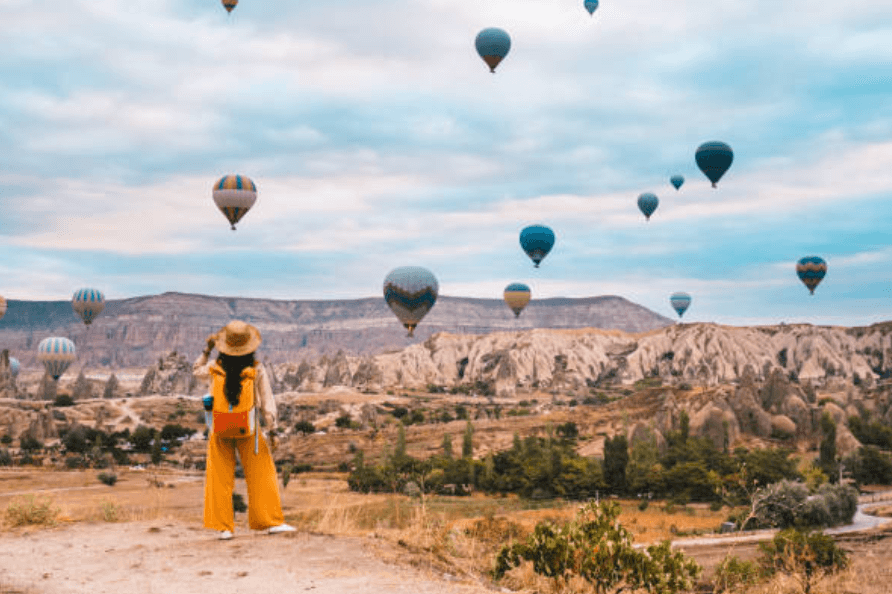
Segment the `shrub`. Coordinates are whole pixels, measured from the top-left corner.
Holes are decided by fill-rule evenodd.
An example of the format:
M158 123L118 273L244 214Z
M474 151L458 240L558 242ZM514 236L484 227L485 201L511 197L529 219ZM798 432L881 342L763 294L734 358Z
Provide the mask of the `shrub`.
M810 594L812 587L816 581L825 575L835 573L847 567L848 559L845 551L838 547L831 537L820 532L805 532L795 529L788 529L777 533L772 541L759 545L761 555L759 561L764 572L769 575L780 572L794 576L801 584L806 594Z
M3 445L8 445L12 444L13 440L12 436L8 433L6 433L1 437L0 438L0 443L5 444Z
M29 495L14 500L8 506L5 513L7 523L13 527L31 525L51 526L56 524L60 509L52 506L52 499L48 497L38 498L34 495Z
M316 429L313 423L309 421L303 420L296 423L295 427L295 431L306 434L310 434L315 433Z
M20 437L20 447L23 451L30 452L41 450L43 447L43 443L41 442L35 437L28 432Z
M67 407L72 406L76 403L69 395L65 394L59 394L53 401L53 405L56 407Z
M116 482L118 477L115 473L102 472L97 475L97 478L103 483L109 486L114 486Z
M62 443L68 452L83 454L87 452L89 447L86 428L80 425L76 425L68 430L62 437Z
M700 568L680 552L672 552L669 541L649 546L645 551L633 548L631 533L618 523L619 505L613 502L603 502L599 504L590 503L580 508L575 521L561 525L540 522L525 542L503 547L495 559L494 578L499 579L509 570L527 561L531 562L536 573L553 579L557 585L575 576L579 576L594 586L596 592L605 592L618 588L671 594L691 587L691 582L700 574Z
M287 486L290 481L291 474L292 470L292 465L289 463L285 463L282 468L282 478L283 488L287 488Z
M335 423L336 427L341 428L351 428L351 418L349 414L344 414L336 418Z
M714 590L719 593L724 592L732 592L744 589L754 585L759 581L760 571L758 564L752 561L745 561L735 556L727 555L720 563L715 570L714 583Z
M0 449L0 466L9 466L13 464L13 460L11 455L7 449Z
M242 495L238 493L233 493L232 498L233 508L234 512L239 513L243 513L247 511L247 506Z
M102 515L104 522L116 522L120 520L122 516L122 511L121 507L111 500L102 501L101 507Z
M70 456L65 458L65 464L66 468L71 470L76 469L82 469L87 467L87 463L85 457L78 455L76 456Z
M129 436L129 441L135 452L146 453L150 451L154 438L155 430L142 424Z

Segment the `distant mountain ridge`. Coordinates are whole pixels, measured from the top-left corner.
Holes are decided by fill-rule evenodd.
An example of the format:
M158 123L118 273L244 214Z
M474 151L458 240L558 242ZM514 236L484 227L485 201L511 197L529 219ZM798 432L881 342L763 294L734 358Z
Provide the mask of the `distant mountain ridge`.
M272 362L296 361L316 355L341 351L355 355L369 355L401 349L422 342L435 333L476 334L538 328L599 328L641 333L673 324L670 319L618 296L534 299L517 319L502 300L440 296L436 305L418 327L415 339L410 339L382 298L373 297L349 300L284 300L212 296L171 292L165 294L107 301L105 310L88 328L76 317L69 301L8 301L8 311L0 321L0 348L6 348L26 366L37 366L35 352L38 342L49 335L68 336L78 347L78 365L115 368L150 366L173 350L193 357L203 348L205 337L233 319L241 319L257 326L263 334L262 357Z

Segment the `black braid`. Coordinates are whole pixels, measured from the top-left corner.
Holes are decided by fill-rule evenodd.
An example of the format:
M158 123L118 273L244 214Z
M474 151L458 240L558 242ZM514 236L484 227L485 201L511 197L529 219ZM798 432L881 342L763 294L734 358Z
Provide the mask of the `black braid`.
M217 360L225 373L225 379L224 392L229 403L233 407L237 407L240 401L241 387L241 371L255 364L255 357L253 352L246 355L238 356L231 356L220 352Z

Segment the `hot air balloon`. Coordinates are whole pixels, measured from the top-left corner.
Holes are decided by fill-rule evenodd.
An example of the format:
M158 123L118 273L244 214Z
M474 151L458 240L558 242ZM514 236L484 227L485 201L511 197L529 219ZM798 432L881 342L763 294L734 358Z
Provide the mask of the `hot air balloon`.
M1 296L0 297L0 318L2 318L5 314L7 310L7 302L5 298Z
M733 160L733 152L730 146L725 143L718 141L712 141L701 144L697 150L695 155L696 163L701 170L712 183L714 189L719 180L729 168Z
M383 289L385 301L399 320L407 328L409 337L414 336L414 330L417 325L435 304L438 294L438 283L436 277L426 268L410 266L397 268L388 273L384 281Z
M88 288L82 288L75 292L72 299L72 306L74 310L82 319L86 325L90 325L95 317L99 315L104 309L104 296L102 292L96 289Z
M512 283L507 286L504 291L504 299L506 303L513 312L517 318L527 305L531 298L531 290L527 285L520 283Z
M520 244L522 248L532 260L537 268L542 260L551 250L555 242L555 236L552 230L546 226L538 225L533 225L523 229L520 234Z
M58 380L59 378L76 358L75 351L75 344L70 340L63 337L50 337L43 340L38 344L37 354L38 360L44 364L47 372L54 380Z
M809 290L812 295L815 289L827 273L827 263L820 257L816 256L802 257L797 263L796 267L796 271L799 278Z
M670 178L670 182L676 190L680 189L684 182L684 177L680 175L674 175Z
M638 207L645 216L647 221L649 218L657 208L659 201L657 196L652 193L641 193L638 198Z
M248 211L255 203L257 196L256 186L252 180L245 176L239 175L228 175L223 177L214 185L213 198L216 204L230 222L232 230L236 229L235 225Z
M478 33L475 42L477 52L490 68L492 73L495 73L495 69L499 63L503 60L510 50L511 44L510 36L504 30L497 28L486 28Z
M228 13L231 13L233 9L237 6L238 2L238 0L222 0L222 3L224 7Z
M9 367L10 373L13 378L17 377L20 371L20 362L15 358L9 357Z
M599 3L598 0L584 0L584 6L591 16L598 7Z
M690 295L684 292L675 292L670 297L670 301L671 305L681 318L690 305L692 299Z

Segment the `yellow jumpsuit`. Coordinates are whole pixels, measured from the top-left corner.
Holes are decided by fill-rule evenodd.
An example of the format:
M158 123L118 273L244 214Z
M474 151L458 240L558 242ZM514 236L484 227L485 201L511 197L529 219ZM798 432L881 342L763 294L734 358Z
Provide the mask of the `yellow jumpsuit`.
M234 531L234 516L232 498L235 476L235 452L237 448L244 470L248 493L248 519L250 528L256 530L264 529L284 523L276 472L273 460L263 435L258 433L258 451L255 455L255 435L239 438L226 438L210 434L206 465L206 473L204 507L204 526L217 531ZM262 365L258 364L242 372L243 381L253 375L257 403L268 428L276 425L276 409L269 383ZM215 377L219 387L225 376L223 370L215 363L207 365L207 355L201 355L192 369L197 377L210 379L210 392L215 397L215 409L220 410L219 394L214 394Z

